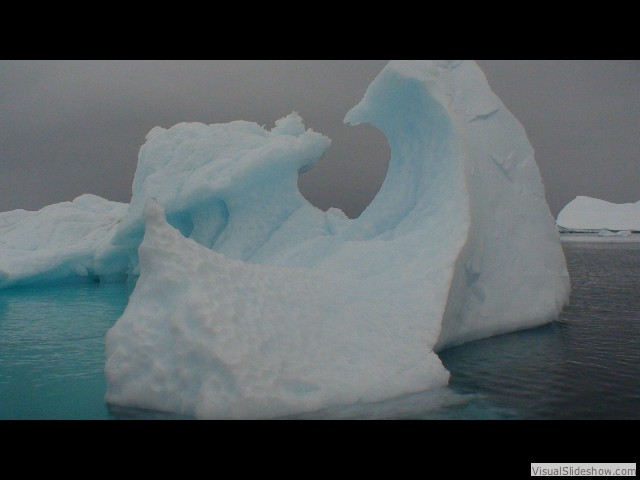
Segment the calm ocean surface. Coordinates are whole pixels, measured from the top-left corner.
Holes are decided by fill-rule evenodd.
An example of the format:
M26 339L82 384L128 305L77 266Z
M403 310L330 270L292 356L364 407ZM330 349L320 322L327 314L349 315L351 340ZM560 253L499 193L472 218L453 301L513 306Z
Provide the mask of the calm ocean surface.
M370 406L354 406L321 412L298 418L551 419L640 419L640 242L624 243L568 243L564 245L573 285L571 304L557 322L542 328L491 338L441 352L443 363L451 373L450 389L413 395ZM0 419L102 419L125 418L176 418L165 414L107 407L104 402L104 335L126 307L128 292L127 285L80 285L0 290Z

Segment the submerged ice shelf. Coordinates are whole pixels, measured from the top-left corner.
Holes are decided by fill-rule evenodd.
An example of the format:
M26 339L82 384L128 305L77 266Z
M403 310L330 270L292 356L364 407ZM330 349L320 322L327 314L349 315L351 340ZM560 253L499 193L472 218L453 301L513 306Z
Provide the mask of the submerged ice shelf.
M312 411L335 405L374 401L446 385L449 375L434 352L449 345L550 322L568 299L569 279L555 224L544 198L544 188L524 129L492 92L478 66L473 61L395 61L388 64L369 87L362 101L345 116L348 124L370 123L386 135L391 151L390 169L378 195L358 219L350 220L336 208L324 213L307 202L297 189L298 173L313 167L331 143L327 137L306 129L297 113L279 120L271 131L251 122L211 125L182 123L169 129L153 128L140 152L131 205L92 253L92 274L109 281L140 275L126 310L106 337L108 402L209 418L264 418ZM55 265L43 263L43 271L55 271Z

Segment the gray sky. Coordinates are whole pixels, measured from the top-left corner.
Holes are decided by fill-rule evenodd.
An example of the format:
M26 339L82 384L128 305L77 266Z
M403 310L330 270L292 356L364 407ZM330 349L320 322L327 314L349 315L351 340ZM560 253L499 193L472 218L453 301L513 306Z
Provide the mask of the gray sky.
M390 151L382 134L370 126L348 127L341 123L346 112L359 102L366 89L387 61L0 61L0 211L22 208L33 210L90 192L117 201L129 201L138 152L146 133L157 124L166 128L183 121L214 123L243 119L271 127L275 120L295 110L304 118L306 125L330 137L334 142L327 156L299 181L302 192L311 202L324 209L336 205L352 217L358 215L377 193L386 173ZM640 61L484 61L479 61L494 90L525 127L534 147L547 191L547 199L554 215L576 195L587 195L615 202L634 202L640 200Z

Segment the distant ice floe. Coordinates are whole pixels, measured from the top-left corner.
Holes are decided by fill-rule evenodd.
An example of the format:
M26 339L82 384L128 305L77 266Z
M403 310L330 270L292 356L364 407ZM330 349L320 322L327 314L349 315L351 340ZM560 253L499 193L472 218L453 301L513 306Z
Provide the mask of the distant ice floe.
M568 242L629 242L640 241L640 202L635 203L617 204L598 199L582 196L578 196L560 211L557 221L558 228L562 234L562 240Z

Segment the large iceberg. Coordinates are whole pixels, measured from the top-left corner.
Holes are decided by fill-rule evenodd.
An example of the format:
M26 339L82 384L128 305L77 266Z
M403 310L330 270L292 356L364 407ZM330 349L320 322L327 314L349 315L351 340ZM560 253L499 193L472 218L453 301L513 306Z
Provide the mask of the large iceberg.
M578 196L563 208L559 214L557 220L558 227L563 231L578 232L598 232L602 230L613 232L640 232L640 201L636 203L616 204L599 199L582 196Z
M331 143L327 138L306 128L296 113L278 121L271 131L247 121L221 125L183 124L150 132L140 154L131 203L108 248L101 250L98 264L140 275L125 312L106 337L107 402L115 404L167 411L204 418L266 418L311 411L335 405L371 402L445 385L449 376L434 352L448 346L496 334L540 325L555 319L569 296L569 279L554 220L545 201L543 184L525 130L492 92L481 69L472 61L396 61L389 63L369 87L362 101L345 116L348 124L370 123L386 134L391 150L390 169L378 195L358 219L350 220L337 209L322 212L307 202L297 189L298 172L311 168Z

